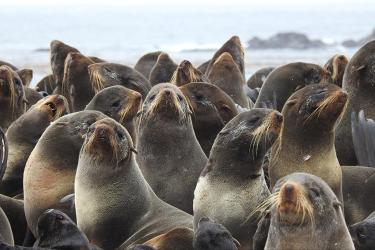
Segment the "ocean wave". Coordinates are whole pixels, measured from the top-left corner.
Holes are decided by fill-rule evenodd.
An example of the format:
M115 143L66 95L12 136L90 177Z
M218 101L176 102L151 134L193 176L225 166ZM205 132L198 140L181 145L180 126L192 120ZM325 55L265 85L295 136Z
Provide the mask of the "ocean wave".
M159 47L160 50L172 53L176 53L193 52L210 52L218 50L222 45L223 44L217 43L180 43L182 44L177 44L163 45Z

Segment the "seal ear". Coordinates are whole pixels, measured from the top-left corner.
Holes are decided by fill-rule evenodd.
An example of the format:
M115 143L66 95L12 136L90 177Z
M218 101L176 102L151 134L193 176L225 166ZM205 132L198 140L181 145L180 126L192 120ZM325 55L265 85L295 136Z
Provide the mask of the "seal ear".
M366 68L366 65L360 65L360 66L356 68L355 67L353 71L356 72L360 71Z
M297 99L290 99L292 100L288 100L285 104L286 105L291 106L297 103Z

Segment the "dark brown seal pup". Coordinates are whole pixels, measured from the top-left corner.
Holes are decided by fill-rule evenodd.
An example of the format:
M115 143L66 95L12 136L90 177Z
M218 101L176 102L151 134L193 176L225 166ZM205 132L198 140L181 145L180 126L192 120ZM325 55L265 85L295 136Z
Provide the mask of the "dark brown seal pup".
M248 79L247 83L248 87L252 89L257 88L261 88L267 77L275 68L273 67L266 67L258 70Z
M7 168L0 184L0 193L4 194L11 197L16 195L22 193L23 179L23 173L27 159L45 130L50 124L52 122L69 112L67 100L62 95L52 95L41 100L29 110L12 123L8 129L6 135L8 143L9 149Z
M226 52L230 54L233 59L238 67L243 77L245 77L245 73L244 54L244 49L238 36L233 36L226 42L225 42L223 46L215 53L213 57L210 61L205 72L208 76L208 74L211 70L213 66L213 65L222 54Z
M132 245L141 244L148 240L166 232L176 227L192 227L192 217L184 212L175 208L160 200L155 194L144 178L138 166L134 156L135 152L131 138L125 128L111 118L101 120L90 126L80 153L75 181L75 201L78 227L85 233L91 242L105 249L114 249L121 245L120 250ZM112 230L117 231L115 235Z
M170 80L171 83L175 84L180 87L181 86L185 85L192 82L209 82L208 78L201 72L199 70L195 69L191 62L184 60L179 65L173 74L171 79Z
M156 85L157 84L166 82L170 82L174 72L178 66L169 56L169 55L165 53L161 53L159 56L150 73L149 79L152 86Z
M70 52L80 52L75 48L70 46L62 42L57 40L53 40L50 44L50 61L52 72L53 73L56 84L56 86L55 93L60 94L61 94L62 88L62 84L64 73L64 68L65 60L67 56Z
M372 190L375 190L375 168L370 167L350 166L342 166L343 178L343 191L345 210L345 218L348 225L354 224L363 220L371 213L375 210L375 196Z
M96 93L104 88L117 85L121 85L128 88L136 91L140 93L144 98L151 88L151 84L142 74L130 67L124 65L111 63L96 63L88 67L92 85Z
M269 172L271 188L281 178L296 171L309 173L313 174L323 179L332 189L341 202L343 201L342 190L342 172L336 154L334 142L335 136L335 130L345 110L347 102L347 94L342 89L335 85L331 84L315 84L307 86L293 94L286 103L282 111L284 118L284 125L280 133L280 137L274 145L270 156Z
M225 92L215 85L207 83L190 83L179 88L188 100L194 114L192 117L194 132L203 150L208 157L211 149L211 148L217 135L224 126L228 122L239 113L233 101Z
M21 80L17 73L8 66L2 65L4 66L0 66L0 114L1 112L0 121L0 126L5 132L12 122L16 120L19 116L25 112L26 108L26 101L24 89L23 85Z
M136 116L142 104L142 96L137 92L119 85L106 88L98 92L86 107L85 110L95 110L100 111L106 115L112 118L122 124L127 130L131 136L134 143L136 146Z
M366 117L375 120L375 104L374 100L375 92L375 73L374 69L375 65L375 59L373 55L375 52L375 41L371 41L362 47L354 54L346 68L343 80L343 89L348 93L350 102L349 103L348 108L337 130L336 141L336 145L337 155L341 165L357 165L357 160L354 151L351 124L351 115L353 111L357 113L361 110L363 110Z
M327 61L325 65L324 64L324 69L328 71L330 73L330 77L329 82L337 85L341 87L342 87L343 76L345 71L345 69L349 61L347 57L344 55L335 55Z
M134 68L136 70L144 75L146 79L149 79L150 73L157 60L159 56L162 52L161 51L157 51L155 52L147 53L140 58L135 65Z
M194 232L192 229L185 227L181 228L176 228L171 230L166 233L160 235L144 243L144 244L153 248L153 249L160 250L194 250L193 245Z
M208 77L211 83L219 87L231 97L235 103L239 104L242 108L250 108L249 100L246 95L244 89L246 83L243 75L235 62L232 57L228 52L225 52L216 59L208 73Z
M25 213L29 228L36 237L38 236L36 230L38 217L47 209L55 207L64 196L73 193L75 173L76 171L79 153L83 140L82 136L86 133L89 126L97 120L107 116L97 111L81 111L61 117L49 126L42 135L28 159L25 167L23 184Z
M62 93L68 100L72 109L72 112L82 111L94 96L95 93L91 83L90 78L88 71L88 66L95 63L91 59L83 55L78 52L70 52L67 56L65 61L64 68L64 75L62 83Z
M375 249L375 212L372 212L367 218L362 221L350 226L349 228L354 245L356 250L370 250Z
M203 217L208 217L218 223L224 225L241 244L242 249L252 249L252 238L257 228L257 219L249 218L249 214L254 213L259 205L266 200L270 193L264 178L262 167L263 158L265 154L272 145L278 136L282 124L283 116L277 111L266 109L253 109L239 114L228 123L218 135L211 150L209 160L198 181L194 194L194 225L196 229L199 220Z
M273 189L273 193L270 197L268 202L271 206L271 222L267 240L265 250L274 249L284 250L299 249L315 250L350 249L354 250L354 246L345 223L344 217L340 202L331 189L322 179L316 176L304 173L294 173L284 177L279 180Z
M4 242L10 245L14 245L13 233L12 232L11 226L7 217L1 207L0 208L0 241L3 242Z
M137 161L144 176L159 198L168 203L189 213L192 213L193 199L194 189L200 173L206 163L207 159L194 133L191 117L192 113L187 101L183 94L175 85L168 83L163 83L155 86L151 89L144 102L139 118L138 143L137 150L138 148Z
M254 107L261 108L269 108L281 111L288 98L296 91L307 85L312 84L320 83L329 77L329 73L318 65L314 64L299 62L291 63L278 67L271 72L266 79L262 87Z
M37 90L39 92L43 91L51 95L56 87L56 82L53 74L50 74L41 79L36 85L35 90Z
M193 245L195 250L237 250L240 246L240 244L223 225L216 223L205 217L202 217L199 221L197 226L195 230Z

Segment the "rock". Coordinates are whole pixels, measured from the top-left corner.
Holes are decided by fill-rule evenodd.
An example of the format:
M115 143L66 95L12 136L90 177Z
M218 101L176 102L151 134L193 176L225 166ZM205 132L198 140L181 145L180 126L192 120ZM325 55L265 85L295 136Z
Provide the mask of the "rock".
M352 39L346 40L342 42L342 45L345 47L350 47L348 48L355 47L360 47L370 41L375 39L375 29L373 29L372 33L367 36L362 38L357 41L356 41Z

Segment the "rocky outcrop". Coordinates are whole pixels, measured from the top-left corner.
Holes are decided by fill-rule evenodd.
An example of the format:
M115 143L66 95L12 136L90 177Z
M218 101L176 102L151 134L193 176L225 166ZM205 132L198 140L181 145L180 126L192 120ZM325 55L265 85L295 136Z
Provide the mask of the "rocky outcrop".
M372 33L367 36L362 38L358 40L357 41L352 39L342 42L342 45L345 47L359 47L370 41L375 39L375 29L373 29Z

